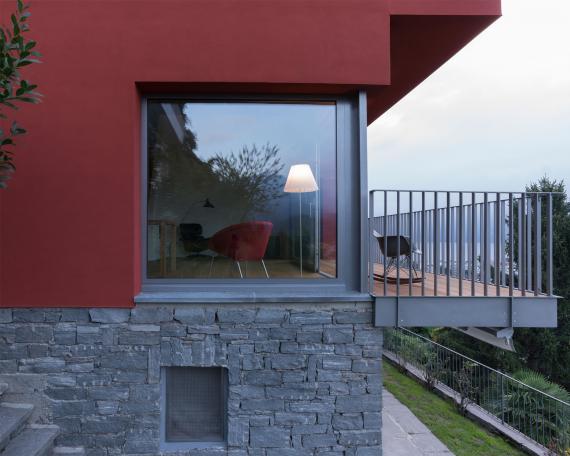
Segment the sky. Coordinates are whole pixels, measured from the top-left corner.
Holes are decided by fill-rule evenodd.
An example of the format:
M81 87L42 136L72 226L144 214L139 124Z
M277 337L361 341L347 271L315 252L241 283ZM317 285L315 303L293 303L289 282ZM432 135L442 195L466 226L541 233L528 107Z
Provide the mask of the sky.
M481 34L368 128L369 188L390 189L520 191L528 184L545 175L570 184L570 0L502 0L503 16Z

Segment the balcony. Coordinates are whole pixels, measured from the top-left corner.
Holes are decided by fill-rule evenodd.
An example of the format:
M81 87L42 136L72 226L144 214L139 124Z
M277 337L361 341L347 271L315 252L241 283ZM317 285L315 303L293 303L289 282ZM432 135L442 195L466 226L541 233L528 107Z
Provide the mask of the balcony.
M376 325L381 326L441 326L509 328L514 327L556 327L557 298L553 292L552 206L556 193L381 190L374 190L370 192L369 245L369 287L376 301Z

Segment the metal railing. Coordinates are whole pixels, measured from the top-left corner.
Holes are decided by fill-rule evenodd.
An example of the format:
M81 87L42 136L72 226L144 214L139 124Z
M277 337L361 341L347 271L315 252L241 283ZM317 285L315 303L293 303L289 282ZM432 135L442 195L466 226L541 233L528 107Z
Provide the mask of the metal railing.
M421 372L426 382L431 385L442 384L455 391L464 405L472 403L499 420L505 425L523 434L549 450L554 454L566 455L570 453L570 404L538 390L501 372L491 368L422 336L400 327L399 329L386 329L384 333L384 350L392 353L400 364L408 363Z
M457 296L553 296L552 223L553 192L476 192L454 191L371 190L370 195L370 272L370 288L374 295ZM394 249L400 254L394 256Z

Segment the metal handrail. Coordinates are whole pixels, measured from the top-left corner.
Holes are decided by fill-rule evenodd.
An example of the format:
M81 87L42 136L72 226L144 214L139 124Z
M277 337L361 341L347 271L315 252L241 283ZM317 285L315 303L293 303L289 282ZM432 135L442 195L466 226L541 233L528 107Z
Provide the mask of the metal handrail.
M369 227L370 231L370 292L375 295L375 280L381 280L380 294L388 295L388 283L395 283L396 296L419 295L413 289L412 270L421 272L421 296L426 296L425 284L426 274L433 274L434 288L432 296L452 296L451 282L458 281L458 296L502 296L508 292L508 296L554 296L552 280L553 274L552 247L553 225L552 220L553 196L563 194L559 192L511 192L408 190L390 190L372 189L370 193ZM414 245L421 245L421 255L417 252L392 258L388 261L382 253L387 251L387 239L390 235L397 239L397 251L400 252L400 236L407 237ZM384 207L381 215L376 216L375 197L380 192L379 204ZM377 231L384 240L383 246L374 241L373 236ZM384 265L380 277L373 277L378 264ZM438 280L445 281L445 288L438 287ZM408 278L400 276L400 271L407 272ZM388 276L392 270L396 277ZM402 269L402 261L408 262ZM389 211L389 203L393 206Z
M565 192L541 192L519 191L495 191L473 190L439 190L405 189L371 189L368 193L381 192L397 192L410 193L408 192L419 193L423 192L427 193L431 193L435 192L440 193L476 193L478 194L489 193L489 194L493 193L510 194L508 193L519 194L525 193L528 194L541 194L545 195L550 194L558 194L562 195Z
M462 404L475 404L482 410L500 420L502 424L522 434L556 454L566 455L570 448L570 403L555 397L447 347L404 328L385 329L384 346L385 351L394 353L397 361L404 366L410 364L420 371L426 381L434 385L439 382L454 391L461 399Z

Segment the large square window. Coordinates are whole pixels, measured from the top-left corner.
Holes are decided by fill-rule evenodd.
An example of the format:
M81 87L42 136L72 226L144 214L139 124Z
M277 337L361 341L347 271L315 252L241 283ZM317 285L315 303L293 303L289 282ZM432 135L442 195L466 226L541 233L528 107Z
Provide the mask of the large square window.
M146 279L315 279L337 278L337 104L333 101L322 102L165 100L147 101L146 122L147 171L146 258Z

